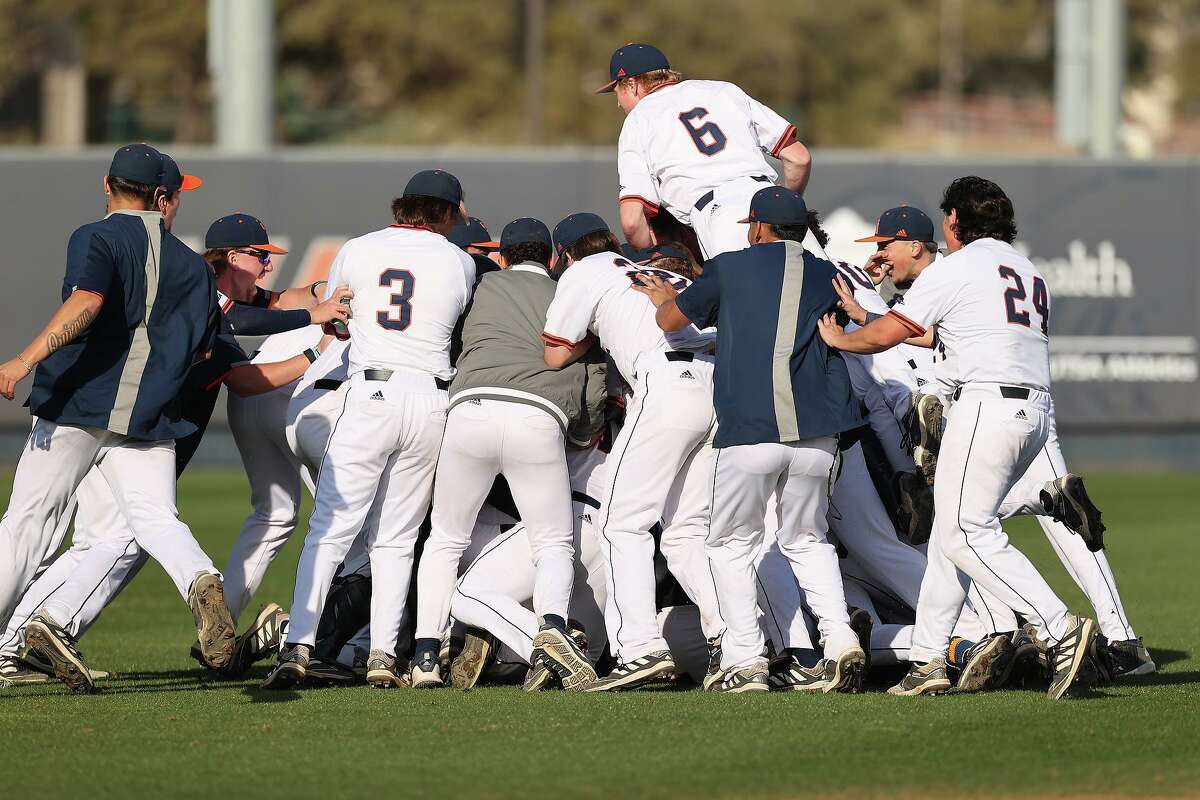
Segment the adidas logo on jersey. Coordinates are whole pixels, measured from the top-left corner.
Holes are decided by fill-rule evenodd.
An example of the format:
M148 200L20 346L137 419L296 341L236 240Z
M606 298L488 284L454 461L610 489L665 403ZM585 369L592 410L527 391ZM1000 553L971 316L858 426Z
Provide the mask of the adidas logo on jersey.
M689 370L685 370L685 371L681 373L679 377L681 378L695 380L694 376Z
M377 391L372 395L371 395L369 399L374 400L383 400L385 399L381 391Z

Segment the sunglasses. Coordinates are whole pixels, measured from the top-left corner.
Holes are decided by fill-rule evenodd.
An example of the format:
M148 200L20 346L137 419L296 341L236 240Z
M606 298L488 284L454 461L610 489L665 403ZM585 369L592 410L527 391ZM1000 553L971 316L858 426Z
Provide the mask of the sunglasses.
M249 255L255 258L264 265L269 264L271 260L271 254L267 252L251 249L238 249L233 252Z

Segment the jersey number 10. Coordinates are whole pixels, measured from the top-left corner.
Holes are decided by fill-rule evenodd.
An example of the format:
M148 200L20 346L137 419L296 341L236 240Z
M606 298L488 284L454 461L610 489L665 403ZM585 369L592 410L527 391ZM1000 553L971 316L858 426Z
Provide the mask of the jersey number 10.
M1029 328L1031 323L1029 310L1018 310L1017 303L1025 301L1027 297L1024 283L1018 272L1007 266L999 266L1000 277L1015 283L1004 292L1007 320L1011 324L1018 324ZM1032 303L1034 311L1040 316L1040 326L1042 333L1048 335L1049 300L1047 288L1042 278L1036 276L1033 281Z
M388 269L381 274L379 282L380 287L394 287L396 283L400 282L400 292L391 294L389 309L377 312L377 321L379 325L386 329L394 331L405 331L411 323L412 313L411 300L413 296L415 285L415 279L410 271L395 269Z

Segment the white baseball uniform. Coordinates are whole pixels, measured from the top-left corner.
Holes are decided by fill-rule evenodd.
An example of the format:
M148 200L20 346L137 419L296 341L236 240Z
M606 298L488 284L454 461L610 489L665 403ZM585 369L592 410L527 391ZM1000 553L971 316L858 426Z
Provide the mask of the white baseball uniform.
M795 139L795 126L730 82L689 80L660 86L638 102L625 119L618 142L619 201L640 201L651 216L665 209L683 223L693 226L706 259L725 251L748 248L747 225L738 222L747 216L751 197L759 189L775 182L777 176L763 154L775 156Z
M624 663L667 648L656 618L652 527L661 519L664 524L660 547L672 572L699 609L709 639L724 631L704 548L711 506L709 482L715 417L712 401L713 357L703 354L712 347L712 337L691 326L673 335L670 344L655 321L655 308L648 298L631 287L639 268L621 256L606 251L573 262L560 277L554 300L549 308L544 338L550 345L574 347L592 331L635 393L627 408L625 424L614 443L608 463L608 487L602 498L601 527L609 568L609 589L606 620L612 650ZM665 271L654 271L681 288L688 280Z
M288 445L285 434L288 406L298 380L271 391L246 398L229 391L227 401L228 421L249 481L252 507L233 546L224 575L227 604L235 623L259 587L268 567L295 530L300 509L302 486L299 463ZM289 359L318 344L322 336L320 326L310 326L269 336L252 357L252 363L269 363Z
M427 512L447 406L446 384L453 373L449 357L451 335L474 290L475 266L470 257L439 234L412 226L392 226L346 242L331 267L330 286L347 285L354 292L349 327L349 386L318 474L314 509L299 565L287 641L312 646L331 581L378 500L380 523L368 543L374 584L371 614L371 647L394 655L409 584L418 529Z
M1000 504L1046 442L1049 430L1048 288L1033 264L1007 243L987 238L972 242L922 271L902 300L888 314L918 336L935 324L947 351L956 358L962 385L950 413L939 456L938 477L934 487L936 512L929 550L929 564L922 586L912 653L913 660L923 662L945 655L954 622L958 618L971 579L1035 625L1040 639L1054 645L1067 633L1068 610L1027 558L1008 542L997 515Z

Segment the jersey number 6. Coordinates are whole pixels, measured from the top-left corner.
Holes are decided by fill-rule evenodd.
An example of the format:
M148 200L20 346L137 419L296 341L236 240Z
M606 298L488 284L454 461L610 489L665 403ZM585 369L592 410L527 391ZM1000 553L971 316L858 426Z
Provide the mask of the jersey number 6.
M1030 327L1030 313L1026 310L1018 310L1016 303L1025 300L1027 296L1023 280L1017 272L1008 266L999 266L999 273L1002 278L1014 282L1015 286L1009 287L1004 294L1006 306L1007 321L1011 324L1017 324ZM1040 317L1040 327L1043 334L1048 334L1049 298L1046 285L1040 277L1034 277L1033 282L1032 306Z
M380 287L394 287L396 282L400 282L400 292L391 294L390 299L390 304L387 310L377 312L377 323L385 329L396 331L405 331L411 323L412 313L411 301L415 285L415 279L410 271L395 269L388 269L381 274L379 283Z
M727 143L727 138L716 123L710 121L698 126L693 125L693 121L701 120L709 114L706 108L697 107L679 114L679 119L689 134L698 150L706 156L712 156L722 151ZM710 137L707 142L705 136Z

